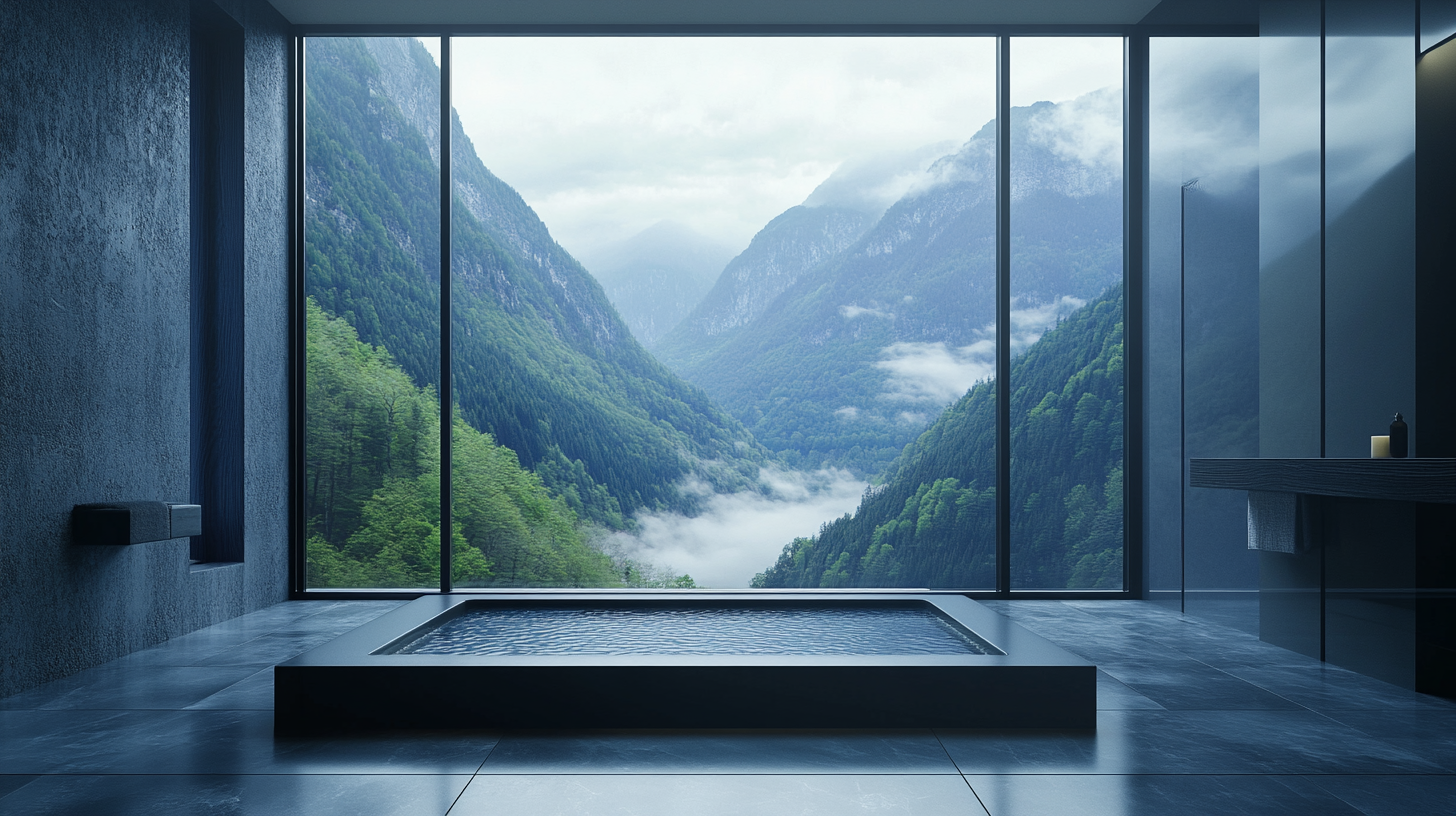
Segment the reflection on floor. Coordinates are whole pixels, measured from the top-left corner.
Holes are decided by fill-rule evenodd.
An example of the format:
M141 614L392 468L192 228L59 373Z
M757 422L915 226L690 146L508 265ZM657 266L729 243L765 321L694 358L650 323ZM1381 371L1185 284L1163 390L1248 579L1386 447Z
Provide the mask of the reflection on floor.
M1456 703L1410 692L1261 643L1245 632L1148 603L1012 601L988 604L1100 666L1097 732L987 732L983 731L448 733L279 741L272 736L271 666L395 607L390 602L292 602L221 624L0 702L0 814L531 814L1005 814L1456 814Z

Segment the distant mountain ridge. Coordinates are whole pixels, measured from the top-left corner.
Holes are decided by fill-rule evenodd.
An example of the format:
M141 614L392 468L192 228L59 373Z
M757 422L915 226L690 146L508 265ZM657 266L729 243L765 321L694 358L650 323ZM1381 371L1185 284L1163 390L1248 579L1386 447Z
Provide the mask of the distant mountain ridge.
M684 225L669 221L662 221L629 238L595 250L584 258L587 266L638 341L649 348L682 320L713 286L725 266L734 256L733 251Z
M746 277L732 299L718 297L723 279L681 327L665 338L654 351L682 376L700 386L752 430L759 440L798 466L843 465L869 476L881 470L946 406L905 383L931 364L961 372L960 393L970 386L989 359L995 313L995 127L989 122L958 150L932 164L919 184L835 253L812 254L813 245L792 243L815 232L789 233L776 250L780 256L823 259L801 265L786 286L753 286L769 277ZM1063 107L1043 102L1012 110L1012 294L1020 349L1072 308L1095 297L1122 278L1120 169L1078 142ZM1120 97L1099 91L1065 106L1120 119ZM816 208L792 208L779 218L797 222ZM725 269L724 278L757 251L754 244ZM732 327L731 337L710 333L718 324ZM780 232L771 223L754 242ZM733 310L739 302L754 304L752 309Z
M755 235L748 248L729 262L706 295L663 341L659 354L672 366L677 359L675 353L679 349L692 349L697 356L714 347L720 347L732 337L736 330L749 324L764 314L773 302L805 274L852 245L872 223L873 219L863 211L837 207L816 207L796 206L779 215Z

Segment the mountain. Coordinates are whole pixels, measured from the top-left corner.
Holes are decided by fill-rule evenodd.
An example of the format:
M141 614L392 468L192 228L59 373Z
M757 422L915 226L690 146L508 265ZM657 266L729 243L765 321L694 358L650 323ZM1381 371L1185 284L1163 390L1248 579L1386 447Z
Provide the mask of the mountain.
M590 274L552 239L546 227L515 191L487 169L452 115L454 201L452 231L452 326L453 395L463 420L511 451L575 512L587 519L620 529L632 513L642 508L693 511L703 491L678 489L688 480L727 492L751 485L763 452L747 431L698 389L682 381L640 346ZM417 40L385 38L316 38L307 49L306 286L323 311L347 320L365 344L384 347L416 385L438 389L439 343L438 67Z
M1122 450L1123 370L1122 287L1118 286L1086 305L1039 339L1012 367L1011 501L1012 585L1019 588L1119 588L1122 584ZM890 466L883 484L868 493L856 512L824 525L817 536L791 541L774 565L754 579L754 587L915 587L969 589L995 588L995 415L996 385L991 381L976 384L913 442Z
M777 298L805 274L850 246L874 221L862 210L828 206L795 206L775 218L754 236L748 247L725 267L710 291L661 343L656 354L675 370L694 371L694 362L726 346L741 330L761 317Z
M648 348L680 322L711 288L726 264L734 255L733 251L684 225L669 221L662 221L627 239L595 250L582 258L638 341Z
M827 221L837 213L814 207L792 208L766 227L687 320L660 343L655 352L683 377L696 384L750 428L758 440L796 466L841 465L868 475L878 473L949 403L990 372L994 334L995 123L988 123L958 150L932 164L914 187L858 235L859 225L847 220L835 236L849 238L838 250L812 218ZM1104 90L1059 106L1045 102L1012 110L1013 351L1027 347L1049 326L1121 279L1121 201L1119 156L1081 134L1103 120L1120 121L1120 96ZM768 245L777 257L796 259L790 274L730 275L740 268L757 269L755 255Z

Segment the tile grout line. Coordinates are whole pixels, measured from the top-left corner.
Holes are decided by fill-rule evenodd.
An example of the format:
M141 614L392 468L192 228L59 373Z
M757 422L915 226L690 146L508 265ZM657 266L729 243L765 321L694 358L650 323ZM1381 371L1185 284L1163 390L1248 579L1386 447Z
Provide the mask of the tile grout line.
M495 742L487 752L485 756L467 781L445 812L444 816L448 816L454 808L464 793L480 774L481 769L504 739L507 732L503 732L502 736L498 737Z
M966 777L966 774L960 768L958 763L950 753L941 738L936 729L930 728L931 733L936 739L946 756L951 762L957 773L975 798L986 814L990 816L990 812L982 799Z

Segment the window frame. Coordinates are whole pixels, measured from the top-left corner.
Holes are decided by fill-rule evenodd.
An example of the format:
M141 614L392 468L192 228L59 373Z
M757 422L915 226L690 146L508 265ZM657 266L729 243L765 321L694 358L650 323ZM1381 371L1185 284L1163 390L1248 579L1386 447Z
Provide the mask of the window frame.
M1150 36L1250 36L1252 27L1036 26L904 26L816 25L774 26L448 25L444 26L307 25L293 27L289 72L290 192L290 518L289 597L293 599L413 599L423 595L461 591L475 594L617 592L690 593L698 590L548 589L454 589L450 584L450 547L441 546L441 587L432 591L307 588L304 498L305 338L304 175L305 171L304 44L308 37L440 37L442 122L450 121L451 38L489 36L678 36L747 37L780 36L996 37L998 145L996 303L997 317L997 382L1007 382L1010 375L1010 42L1013 37L1090 36L1123 38L1123 264L1125 357L1123 447L1123 587L1118 590L1018 590L1011 588L1010 490L997 490L997 588L993 590L930 590L935 594L955 594L977 599L1117 600L1142 599L1145 587L1144 526L1144 316L1147 279L1148 60ZM450 127L441 127L441 337L450 337ZM997 389L997 485L1010 484L1010 389ZM442 491L450 485L449 411L442 411ZM441 347L441 405L450 405L450 352L448 340ZM833 591L926 594L924 589L877 588ZM761 595L804 590L740 589L727 592ZM450 529L450 501L441 501L442 529Z

